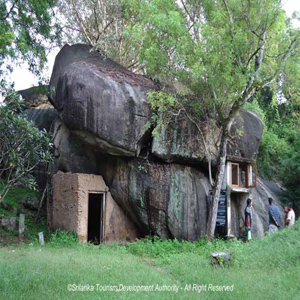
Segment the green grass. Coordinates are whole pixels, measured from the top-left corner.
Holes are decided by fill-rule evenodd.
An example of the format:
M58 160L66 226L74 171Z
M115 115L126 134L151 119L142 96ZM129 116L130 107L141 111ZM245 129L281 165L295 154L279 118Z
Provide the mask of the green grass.
M42 247L35 244L10 247L0 251L0 299L257 299L300 299L300 221L291 229L285 229L274 235L261 240L255 240L247 245L238 241L228 242L217 240L212 243L201 240L195 243L172 241L161 241L157 239L153 243L149 240L139 241L133 244L95 248L94 246L77 244L75 237L62 232L53 235L49 243ZM179 289L178 293L170 292L114 292L89 291L79 292L67 291L68 284L101 286L112 285L149 285L170 286L177 285ZM232 254L232 262L219 267L212 267L210 263L210 251L215 250L230 249ZM209 284L220 286L234 286L233 292L208 291ZM187 284L206 285L206 289L200 293L196 291L183 291Z
M13 209L16 208L19 212L20 206L18 202L23 198L32 196L40 199L40 193L37 191L31 190L27 188L20 186L13 186L9 191L5 198L5 202L10 206L9 210L4 209L0 204L0 216L3 217L11 217L13 214ZM3 184L4 185L1 181L0 183L0 192L3 188Z

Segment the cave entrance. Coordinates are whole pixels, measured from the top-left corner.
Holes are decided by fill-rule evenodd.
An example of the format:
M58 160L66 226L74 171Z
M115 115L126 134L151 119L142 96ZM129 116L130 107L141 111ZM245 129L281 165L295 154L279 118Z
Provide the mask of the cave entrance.
M105 195L104 193L89 193L88 215L88 242L94 243L96 245L100 244L103 241L104 231L103 211Z

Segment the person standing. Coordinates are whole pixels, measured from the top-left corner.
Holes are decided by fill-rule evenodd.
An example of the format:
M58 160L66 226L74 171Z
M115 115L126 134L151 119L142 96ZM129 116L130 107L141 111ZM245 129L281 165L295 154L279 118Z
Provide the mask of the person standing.
M249 197L247 200L247 206L245 208L245 226L246 242L247 242L252 239L252 201Z
M287 216L288 218L289 209L287 204L284 208L285 217L284 222L284 226L287 227L288 227Z
M270 197L268 198L269 204L269 234L272 234L278 231L278 229L280 226L280 212L278 206L277 207L274 203L274 200Z
M290 204L287 204L288 211L286 221L286 227L289 227L293 225L294 223L295 225L295 213L293 209L292 203L288 203Z

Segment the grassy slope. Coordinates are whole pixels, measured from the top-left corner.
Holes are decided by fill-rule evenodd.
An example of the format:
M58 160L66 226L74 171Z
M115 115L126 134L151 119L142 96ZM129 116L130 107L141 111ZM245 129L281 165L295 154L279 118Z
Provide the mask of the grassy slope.
M17 211L17 219L19 215L23 210L23 206L18 203L22 198L29 197L35 197L39 200L41 196L40 193L21 186L15 186L17 187L12 187L6 196L5 201L8 205L10 209L4 209L0 204L0 218L8 218L14 216L14 209L18 210ZM38 232L43 231L45 232L46 228L46 220L41 216L39 224L34 224L34 213L27 210L26 213L26 226L27 228L25 232L25 237L27 241L36 238ZM0 227L0 245L9 245L13 243L18 243L18 237L17 230L10 232ZM0 191L3 186L3 182L0 182Z
M263 240L245 244L237 242L225 243L220 241L215 244L201 242L197 244L173 242L137 242L127 247L121 246L114 246L98 249L90 246L74 245L70 248L48 244L44 247L34 246L20 246L14 249L0 250L0 299L300 299L300 221L292 229L284 230ZM69 292L66 286L71 283L79 284L102 285L147 285L156 284L177 285L184 289L185 284L195 284L234 285L234 292L202 292L199 296L198 292L185 292L181 289L177 294L170 292L126 292ZM233 254L233 263L226 267L213 268L210 264L210 250L215 249L221 250L229 247Z
M13 213L13 208L15 208L19 209L19 206L18 201L23 198L25 197L29 197L31 196L40 198L40 193L36 191L30 190L27 188L20 186L16 186L11 188L5 198L5 202L10 206L10 209L8 210L3 209L0 204L0 216L3 217L11 217ZM2 189L4 184L0 181L0 192Z

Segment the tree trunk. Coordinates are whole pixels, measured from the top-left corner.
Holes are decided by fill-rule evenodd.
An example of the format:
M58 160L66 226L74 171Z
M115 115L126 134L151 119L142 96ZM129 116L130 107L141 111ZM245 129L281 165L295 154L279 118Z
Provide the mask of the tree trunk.
M218 206L218 202L224 178L227 152L228 134L231 127L232 122L233 118L225 123L222 134L220 146L220 153L218 167L214 186L212 192L212 197L209 209L209 213L207 225L207 239L210 240L213 238L215 231L217 215Z

